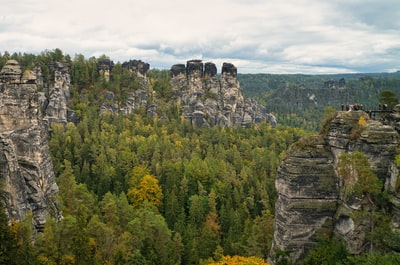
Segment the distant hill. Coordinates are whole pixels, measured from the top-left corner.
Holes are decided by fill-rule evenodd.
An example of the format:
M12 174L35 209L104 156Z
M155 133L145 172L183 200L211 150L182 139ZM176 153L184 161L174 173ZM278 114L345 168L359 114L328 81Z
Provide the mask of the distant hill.
M288 125L315 131L319 129L319 121L323 118L324 110L328 107L332 107L339 110L343 105L357 103L362 104L365 109L377 109L379 106L379 96L382 90L391 90L400 96L400 71L392 73L365 73L322 75L282 74L238 74L238 79L244 94L250 97L255 98L258 102L266 107L268 112L273 113L277 118L279 124Z

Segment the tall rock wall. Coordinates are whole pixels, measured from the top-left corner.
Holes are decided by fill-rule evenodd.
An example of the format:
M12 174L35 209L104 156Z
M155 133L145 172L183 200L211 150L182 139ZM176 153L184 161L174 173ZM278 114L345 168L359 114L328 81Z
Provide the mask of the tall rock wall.
M337 164L341 154L357 151L363 152L367 158L372 170L382 180L382 190L387 190L392 196L394 217L392 221L392 228L399 228L399 217L396 202L395 186L397 182L398 174L394 161L398 144L398 134L393 127L371 119L364 111L340 111L327 125L325 133L303 139L293 145L281 163L277 173L276 182L276 187L278 194L276 205L274 229L274 238L270 256L272 261L277 250L289 251L291 259L295 263L316 244L319 237L323 235L337 237L345 243L350 253L355 254L367 251L368 241L367 236L370 231L370 227L363 218L355 218L357 211L368 209L365 197L345 197L345 183L339 178Z
M71 120L71 117L73 112L69 109L68 104L70 98L71 78L69 72L69 67L67 63L54 62L50 67L54 73L54 78L53 83L48 85L47 91L45 91L48 96L45 100L44 105L44 113L45 111L44 119L48 125L55 123L60 123L67 124L67 122Z
M68 64L59 62L54 62L48 66L53 74L53 79L50 84L44 84L42 80L42 75L39 67L35 68L36 79L41 86L44 87L44 91L39 93L40 97L39 97L41 105L43 109L44 115L43 119L47 128L49 128L52 123L58 123L67 124L67 122L72 122L76 121L75 112L69 108L70 92L71 85L70 68Z
M58 217L58 211L53 198L58 191L47 141L47 131L44 126L40 111L39 95L35 81L35 75L31 72L27 72L21 77L21 70L18 62L10 59L0 72L0 180L3 200L10 220L21 221L28 212L32 212L34 223L37 229L42 229L48 214Z

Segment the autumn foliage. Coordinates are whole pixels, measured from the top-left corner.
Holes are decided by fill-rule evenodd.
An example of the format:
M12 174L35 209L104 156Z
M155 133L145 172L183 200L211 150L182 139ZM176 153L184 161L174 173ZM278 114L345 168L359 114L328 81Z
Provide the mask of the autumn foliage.
M249 257L237 256L223 256L220 261L216 262L212 262L207 265L270 265L261 258L255 257L253 256Z

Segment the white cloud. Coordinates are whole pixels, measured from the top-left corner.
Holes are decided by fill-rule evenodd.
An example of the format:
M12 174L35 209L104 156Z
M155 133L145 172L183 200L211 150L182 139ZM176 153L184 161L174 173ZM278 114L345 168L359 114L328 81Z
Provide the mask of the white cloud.
M399 70L398 61L400 57L400 2L396 0L383 0L379 1L367 0L336 0L332 1L304 0L271 1L253 0L230 0L193 2L185 0L164 1L160 0L117 0L113 1L95 0L72 0L68 1L54 0L0 0L2 8L0 19L0 51L37 53L43 50L58 48L71 55L80 53L88 57L106 54L116 61L139 59L150 63L151 67L160 68L168 68L174 64L195 58L213 61L219 65L224 61L232 62L237 66L239 72L323 73L377 71L381 72Z

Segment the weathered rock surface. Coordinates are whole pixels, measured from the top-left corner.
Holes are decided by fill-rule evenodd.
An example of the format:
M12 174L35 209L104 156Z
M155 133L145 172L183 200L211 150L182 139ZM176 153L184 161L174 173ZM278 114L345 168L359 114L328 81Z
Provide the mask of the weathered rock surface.
M233 64L227 63L223 63L221 77L220 79L217 75L217 68L215 64L210 62L204 63L200 60L189 60L186 65L182 64L173 65L170 70L172 91L172 96L169 103L179 105L182 116L192 124L196 126L207 126L209 127L217 125L228 126L240 126L247 127L254 123L258 123L266 121L275 126L277 121L274 116L266 112L265 108L252 99L244 98L237 80L237 69ZM126 102L121 106L114 101L114 96L107 92L104 93L105 100L100 109L100 113L120 113L129 114L140 108L144 108L149 116L153 117L157 116L157 108L158 96L155 92L148 89L147 71L149 70L149 65L137 60L131 60L122 64L122 66L137 73L142 86L137 90L128 92Z
M150 97L148 90L142 89L136 89L138 90L127 92L127 99L124 105L121 106L116 102L114 93L107 91L103 92L104 101L100 107L100 114L109 113L121 113L125 115L132 114L134 110L141 108L145 108L149 116L154 116L156 112L153 104L148 104L149 95Z
M339 157L343 152L361 151L365 154L374 172L384 183L382 190L387 190L396 198L395 189L398 173L393 162L396 153L398 134L392 126L385 125L378 121L372 120L364 111L341 111L330 121L328 130L323 134L302 139L291 147L286 157L281 163L277 173L276 184L278 195L274 228L274 239L270 255L272 262L276 250L289 250L292 261L297 262L311 248L317 243L318 236L322 235L335 236L345 243L350 253L357 254L366 251L367 235L370 228L365 223L365 218L354 218L354 214L361 209L367 210L364 198L344 198L344 182L339 180L337 165ZM392 224L393 228L400 227L398 210L396 207Z
M10 83L20 83L21 77L22 72L18 62L15 60L8 60L7 62L1 70L0 73L0 79L3 81L1 82Z
M249 99L245 99L241 91L239 82L237 80L237 69L233 64L227 63L223 63L221 76L220 80L217 75L217 67L211 62L204 63L200 60L189 60L186 65L180 64L171 66L171 82L174 92L174 99L182 108L183 116L194 125L199 126L213 126L217 125L230 126L240 126L247 127L252 123L256 123L264 121L269 121L276 126L276 121L274 117L266 112L265 108L259 105L253 100Z
M110 74L112 69L114 65L114 62L108 58L99 58L97 62L97 69L99 72L100 76L101 76L108 82L110 79Z
M41 95L42 104L44 109L44 120L48 128L53 123L57 123L68 124L66 123L75 120L75 114L69 107L71 80L69 72L69 66L67 63L55 62L49 66L54 72L54 79L52 84L48 84L48 86L45 86L45 91ZM47 98L43 95L48 94Z
M141 76L145 77L150 68L150 65L140 60L129 60L129 61L122 63L122 67L134 72L135 72L140 76Z
M3 199L10 220L22 220L27 212L32 212L34 224L38 230L42 229L48 213L58 218L59 214L53 199L58 190L55 179L47 141L47 133L42 120L40 111L39 94L35 83L30 72L21 80L21 69L16 61L8 61L1 71L0 85L0 177Z

